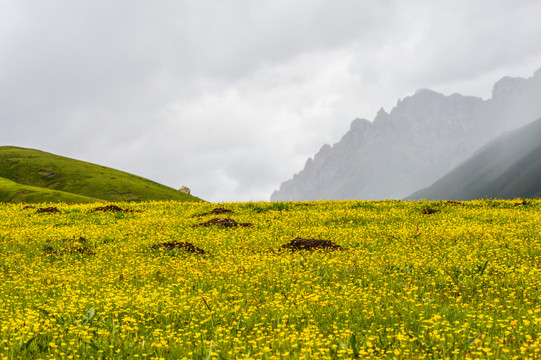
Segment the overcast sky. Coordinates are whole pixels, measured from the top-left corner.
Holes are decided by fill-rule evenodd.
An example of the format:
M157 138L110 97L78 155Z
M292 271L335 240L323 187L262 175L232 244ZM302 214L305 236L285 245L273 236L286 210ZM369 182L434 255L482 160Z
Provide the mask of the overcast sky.
M356 117L372 120L381 106L389 110L401 99L424 87L447 94L456 93L489 98L493 83L505 75L528 77L541 66L541 0L523 0L219 0L123 1L107 0L0 0L0 144L30 147L131 172L175 188L186 184L196 196L213 202L267 200L280 183L302 169L307 158L314 155L324 143L336 144Z

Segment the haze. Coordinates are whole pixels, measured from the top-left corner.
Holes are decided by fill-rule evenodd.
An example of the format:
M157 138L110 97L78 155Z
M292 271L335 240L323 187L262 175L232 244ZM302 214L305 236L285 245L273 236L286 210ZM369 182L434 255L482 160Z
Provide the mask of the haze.
M267 0L259 1L55 1L0 0L0 144L30 147L131 172L175 188L187 185L197 197L216 202L231 201L268 200L273 190L299 170L324 143L336 143L358 116L372 120L381 106L389 110L397 101L424 87L447 94L453 93L489 97L493 83L504 76L529 76L541 66L541 47L537 35L541 33L541 2L537 1L360 1Z

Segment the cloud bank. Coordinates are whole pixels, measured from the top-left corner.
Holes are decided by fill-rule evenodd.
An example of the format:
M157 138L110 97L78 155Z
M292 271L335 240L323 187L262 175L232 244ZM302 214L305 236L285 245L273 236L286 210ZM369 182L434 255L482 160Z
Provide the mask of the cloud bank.
M380 106L390 109L396 102L420 88L488 97L493 83L505 75L528 77L541 66L541 49L536 34L541 34L540 1L426 1L282 0L187 1L51 1L9 0L0 3L0 103L0 144L31 147L128 171L177 188L187 184L195 195L211 201L268 200L272 191L299 169L325 143L336 143L356 116L372 120Z

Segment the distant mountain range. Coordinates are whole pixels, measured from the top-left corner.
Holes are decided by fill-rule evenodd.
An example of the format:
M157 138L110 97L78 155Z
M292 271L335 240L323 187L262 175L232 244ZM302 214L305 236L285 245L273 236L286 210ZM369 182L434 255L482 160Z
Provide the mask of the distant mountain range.
M506 77L498 81L493 88L492 96L489 100L456 94L446 96L430 90L421 90L401 101L388 113L381 108L373 122L362 119L353 120L349 131L334 146L324 145L314 157L308 159L303 170L285 182L271 195L271 200L365 199L403 198L432 184L452 169L470 157L477 149L504 132L521 127L541 117L541 69L528 79Z
M89 202L122 201L171 200L186 201L202 201L198 198L138 176L103 166L64 157L37 150L10 146L0 146L0 202L25 202L29 203L52 202L80 203Z
M506 133L484 146L468 159L432 185L409 196L405 199L448 200L467 200L485 198L503 198L508 199L519 198L531 198L541 196L541 119L514 131Z

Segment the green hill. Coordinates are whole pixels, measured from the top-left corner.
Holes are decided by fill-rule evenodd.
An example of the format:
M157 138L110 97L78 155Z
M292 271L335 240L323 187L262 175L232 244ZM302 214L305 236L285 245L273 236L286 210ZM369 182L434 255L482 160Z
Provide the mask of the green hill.
M541 119L516 130L504 134L483 147L467 160L429 187L421 190L409 196L406 200L418 199L439 200L468 200L486 198L501 198L505 199L522 198L532 198L541 196Z
M56 190L52 190L26 185L19 184L8 179L2 178L0 176L0 202L23 202L30 203L53 202L75 203L96 202L104 201L103 200L65 192Z
M29 202L60 201L68 202L123 201L177 200L182 201L201 201L200 199L144 178L114 169L37 150L10 146L0 146L0 202Z

